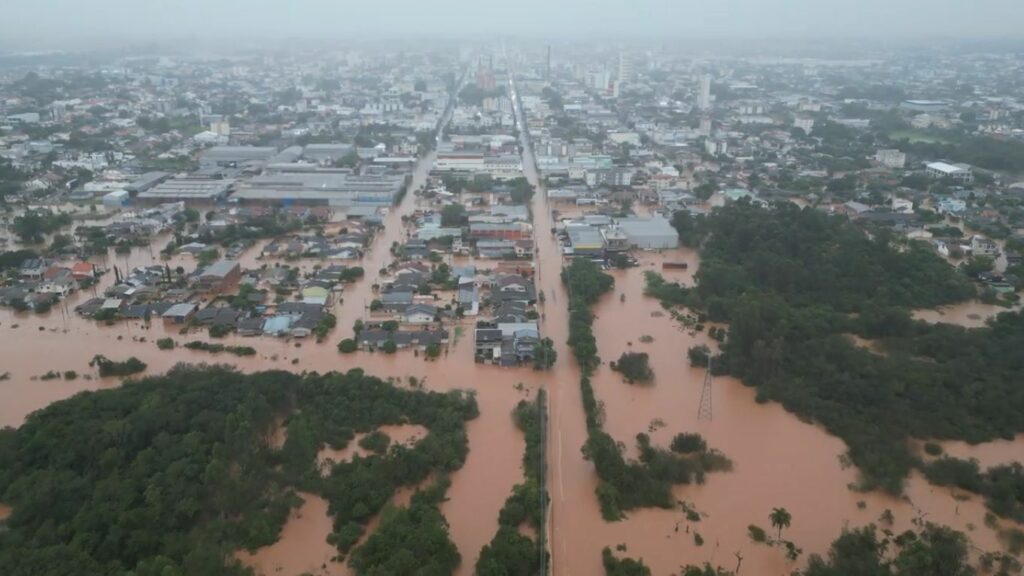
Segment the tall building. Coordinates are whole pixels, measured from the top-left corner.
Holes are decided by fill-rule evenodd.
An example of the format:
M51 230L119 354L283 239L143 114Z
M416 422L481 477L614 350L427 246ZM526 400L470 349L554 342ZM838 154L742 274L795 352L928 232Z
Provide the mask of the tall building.
M699 84L699 88L697 96L697 108L704 110L711 108L711 76L705 73L700 76Z
M618 75L618 79L619 83L628 83L634 81L635 77L635 69L633 61L630 55L624 52L620 52L619 56Z
M546 63L546 67L545 71L546 75L546 79L551 80L551 73L552 69L551 62L551 44L547 45Z

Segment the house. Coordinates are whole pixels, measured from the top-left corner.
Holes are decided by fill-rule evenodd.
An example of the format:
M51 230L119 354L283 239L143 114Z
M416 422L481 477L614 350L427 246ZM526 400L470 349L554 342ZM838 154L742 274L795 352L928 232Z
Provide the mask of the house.
M412 305L413 299L413 295L412 291L394 291L381 294L379 299L382 305L382 311L399 314L404 312L408 306Z
M71 271L73 278L77 281L89 280L95 278L95 267L92 263L81 261L83 262L77 262L72 266Z
M535 349L540 340L539 331L533 328L527 328L515 331L512 336L513 348L513 352L516 362L521 363L533 361Z
M373 350L381 347L388 341L393 341L398 349L413 347L424 349L432 344L442 345L447 343L449 339L449 332L445 329L388 331L380 328L370 328L360 331L356 339L361 350Z
M494 361L500 358L501 354L501 345L503 340L502 331L496 328L478 327L475 331L475 357L485 361Z
M501 303L504 302L519 302L525 304L532 304L536 299L536 292L532 282L524 277L517 275L505 275L497 278L494 289L491 292L491 297L493 301Z
M20 277L24 279L37 280L41 279L44 273L51 264L46 259L40 258L30 258L23 261L19 273Z
M514 242L507 240L486 240L482 239L477 241L476 246L479 258L488 259L502 259L516 254L516 246Z
M436 306L425 304L412 304L406 308L402 315L402 320L407 323L412 324L428 324L433 322L437 316L438 310Z
M965 211L967 206L964 200L952 198L946 198L939 201L937 209L940 214L949 214L954 215L959 214Z
M52 294L63 297L73 291L77 286L70 269L64 267L52 266L44 271L42 279L36 288L36 292L42 294Z
M288 333L291 327L292 321L298 317L286 315L279 315L268 318L264 321L261 329L262 333L277 336L282 336Z
M226 291L236 285L240 279L241 275L241 268L238 261L228 260L222 260L209 266L200 273L198 279L198 284L200 290L212 293L221 293Z
M315 304L322 307L327 305L330 297L330 290L324 286L318 285L308 285L301 290L302 303Z
M509 301L501 304L494 310L494 321L497 323L520 323L527 322L529 319L525 305L519 302Z
M165 323L176 324L183 324L191 320L197 309L197 305L193 303L180 303L172 306L165 311L161 316Z
M198 311L194 316L194 320L201 325L230 326L235 326L242 315L240 311L229 306L221 307L215 307L211 306Z
M241 336L256 336L263 333L264 319L258 317L241 319L237 323L237 333Z
M996 243L989 239L979 235L973 235L970 240L970 248L972 256L982 256L992 258L998 257L999 253L998 245Z

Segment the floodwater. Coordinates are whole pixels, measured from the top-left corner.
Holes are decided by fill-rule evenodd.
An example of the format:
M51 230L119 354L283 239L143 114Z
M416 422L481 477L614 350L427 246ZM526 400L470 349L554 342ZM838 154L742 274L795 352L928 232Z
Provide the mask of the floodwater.
M712 419L697 419L704 372L689 366L685 351L694 344L714 345L705 333L687 333L663 311L657 302L643 296L643 271L656 270L669 279L690 284L700 264L695 253L684 249L641 255L641 267L614 273L617 288L594 307L594 330L603 364L591 380L604 409L606 430L633 454L636 433L650 433L653 443L666 447L674 433L700 432L710 445L733 459L734 471L709 475L704 486L676 486L673 495L699 509L703 521L689 524L679 510L644 509L630 512L625 520L613 523L603 522L594 491L598 481L593 467L579 451L586 439L585 422L580 398L579 377L563 339L555 338L559 360L550 386L549 483L552 506L549 525L553 575L589 575L601 573L600 549L625 543L629 556L643 558L654 574L676 573L681 565L708 562L735 570L739 554L745 574L784 575L803 565L810 553L824 553L844 527L877 523L883 511L892 510L895 530L909 529L916 517L966 530L974 545L986 550L998 550L996 534L984 525L985 508L978 498L960 495L958 500L950 490L931 486L917 474L908 479L904 498L878 493L856 493L847 487L856 480L856 471L840 464L846 445L816 425L803 422L775 403L757 404L754 390L727 376L712 380ZM567 324L565 305L568 296L558 281L558 246L546 232L551 228L550 213L542 194L538 192L533 211L541 256L538 269L539 287L547 292L546 328L550 333ZM774 507L786 507L793 516L792 526L782 534L805 551L798 563L786 561L784 551L751 543L746 534L750 523L771 530L768 515ZM654 385L630 386L606 366L626 350L647 351L656 376ZM528 141L524 140L526 177L537 183ZM661 271L661 261L687 261L688 271ZM704 546L695 545L693 531L702 535ZM1024 443L1016 443L1016 455L1024 454ZM639 342L643 335L654 337L651 343Z
M424 389L439 391L470 389L475 391L481 415L467 424L470 451L464 466L452 475L448 498L441 507L463 560L458 574L471 574L481 548L490 541L497 529L497 515L515 483L522 481L521 460L525 443L510 414L520 400L531 398L538 386L552 378L527 369L504 369L474 363L471 319L460 325L462 333L441 358L431 362L406 350L390 356L362 352L341 356L334 346L340 339L351 336L354 321L365 317L377 271L391 261L390 246L408 235L400 217L414 212L417 200L412 193L385 217L385 225L360 263L368 276L346 287L341 301L333 309L339 324L324 343L266 337L245 338L233 335L216 341L224 344L253 346L258 355L244 358L179 348L163 352L154 345L157 339L170 336L180 344L192 340L209 340L204 332L178 335L178 328L154 321L148 327L140 322L104 326L76 316L73 306L93 296L92 291L71 295L63 305L43 315L19 314L0 308L0 364L11 378L0 382L0 426L19 426L30 413L79 392L119 386L120 379L101 379L87 364L96 353L120 360L134 355L148 364L147 374L160 374L180 362L230 364L245 372L273 369L328 372L362 368L368 373L408 387L408 376L415 376ZM330 528L325 505L313 496L287 524L281 542L257 553L255 561L263 574L296 574L308 569L320 575L320 566L334 554L325 540ZM126 255L109 254L104 265L128 268L161 262L158 251L167 241L160 237L148 248L138 248ZM411 190L423 184L434 158L430 154L417 166ZM242 267L259 267L260 242L241 255ZM50 370L78 372L78 379L34 380ZM195 265L190 256L177 256L168 262L172 268L180 264L190 271ZM110 273L97 286L98 294L113 280ZM328 574L345 573L342 566L328 564ZM564 324L557 324L563 332L553 338L564 341ZM283 562L294 555L298 565ZM282 433L271 442L283 442Z
M294 510L282 529L279 541L254 552L242 551L235 555L240 561L261 574L266 575L296 576L300 574L311 574L317 576L335 576L347 574L347 567L341 562L334 561L338 553L334 547L326 542L326 538L332 529L332 522L327 512L329 503L318 495L307 493L298 494L305 501L300 507Z
M360 440L365 437L368 433L358 433L343 449L336 449L326 445L317 453L317 464L321 474L328 475L334 463L350 462L355 456L366 457L373 453L359 445ZM428 432L427 428L417 425L390 425L380 427L376 430L386 433L391 439L390 445L398 444L413 447L418 441L426 436Z
M595 328L600 354L605 362L592 378L596 395L605 407L605 429L628 447L627 455L633 456L636 433L650 433L653 443L666 447L677 432L697 432L734 461L734 472L709 474L705 485L676 487L674 496L695 506L706 518L698 523L687 523L679 510L637 510L619 523L603 523L593 492L597 482L591 467L579 456L578 447L585 439L583 429L560 428L553 451L561 455L552 496L555 507L555 574L592 574L600 570L600 547L626 543L629 556L642 557L655 573L669 573L686 563L712 562L734 569L737 552L743 556L743 567L757 574L788 574L796 567L777 549L751 543L747 536L747 526L753 523L769 530L768 515L774 507L786 507L793 516L793 526L782 534L807 552L824 552L846 524L855 526L875 522L887 508L894 512L897 529L909 528L911 520L919 515L967 531L970 523L976 528L969 533L975 544L985 549L997 549L996 533L983 526L984 508L979 499L957 502L949 490L932 487L917 475L909 480L906 501L875 493L855 493L846 487L856 479L854 469L844 469L839 458L846 446L819 426L804 423L777 404L756 404L753 390L732 378L716 377L712 384L712 420L699 420L698 412L704 372L689 366L685 350L696 344L715 344L704 333L689 333L661 311L659 303L642 296L644 270L658 270L663 259L694 261L691 252L643 256L641 268L616 273L616 292L595 305ZM605 364L627 350L647 352L656 375L654 385L630 386ZM701 548L695 545L691 531L699 531L705 542ZM688 281L691 273L664 274L671 279ZM649 345L639 342L643 334L655 338ZM557 530L557 526L574 526L573 530Z
M11 507L4 504L0 503L0 521L6 520L11 515L12 511Z
M637 510L620 523L603 522L595 497L596 473L580 452L586 435L579 385L580 375L566 343L568 297L559 280L561 251L549 232L552 223L543 192L534 199L538 289L546 294L542 332L554 340L559 359L551 372L481 366L473 362L471 320L462 321L463 335L435 362L403 350L394 355L363 353L338 355L334 343L351 335L354 320L365 317L377 271L390 262L389 246L408 234L400 219L416 208L412 193L385 218L385 227L361 262L368 275L347 288L335 309L339 325L326 341L228 337L219 342L253 346L259 353L250 359L183 349L160 351L153 341L168 335L180 342L206 338L205 334L178 335L176 327L130 323L107 327L80 318L69 310L92 294L77 294L44 316L0 311L0 364L12 377L0 383L0 426L19 426L30 412L80 392L118 386L118 379L100 379L86 363L100 353L119 360L135 355L149 365L148 374L162 373L178 362L228 363L245 372L270 369L325 371L357 368L407 387L411 375L427 390L469 389L475 391L481 415L467 424L470 451L464 466L453 474L448 499L441 507L463 559L458 575L471 574L480 550L496 533L498 513L514 484L522 480L521 460L525 444L510 415L516 404L542 387L549 391L548 482L552 503L548 525L553 575L601 574L600 549L626 543L630 557L642 557L656 575L676 572L681 564L709 562L733 569L739 552L746 574L787 575L813 553L823 553L843 528L875 522L886 509L893 511L896 531L908 528L917 516L965 530L978 548L997 550L996 534L984 525L984 506L977 497L957 500L949 489L931 487L917 474L908 480L905 498L849 491L856 472L840 464L844 443L814 424L804 423L777 404L757 404L752 389L727 376L712 379L712 419L699 421L697 413L704 373L689 366L685 350L698 343L712 344L705 333L688 333L642 293L644 270L661 271L661 261L686 261L690 269L662 273L669 279L691 283L700 261L689 249L640 254L641 267L614 273L617 289L595 305L595 334L605 363L627 350L647 351L656 374L654 385L630 386L603 364L592 379L606 416L606 429L632 453L635 434L648 431L656 444L665 446L678 431L698 432L734 461L735 471L709 475L705 485L675 487L675 496L690 503L704 515L701 522L688 524L679 510ZM330 562L336 551L325 541L331 525L323 499L304 493L305 502L289 519L277 544L238 556L263 574L345 574L345 566ZM750 523L769 529L768 515L773 507L786 507L793 515L793 525L782 534L806 552L797 564L786 561L781 550L751 543L745 534ZM1024 436L1012 442L994 442L976 447L944 443L949 453L1000 462L1024 455ZM107 257L107 263L130 267L159 262L159 239L152 247ZM992 314L972 303L958 312L948 308L940 319L970 320ZM79 372L76 380L32 379L51 370ZM433 159L430 155L417 167L412 190L422 185ZM260 243L242 255L243 266L258 267ZM169 263L192 269L191 258L181 255ZM530 153L526 156L527 177L536 182ZM401 491L392 502L401 506L410 491ZM705 539L702 547L693 543L694 530Z
M946 455L963 459L973 458L977 460L982 469L999 465L1022 461L1024 457L1024 434L1019 434L1013 440L999 439L975 445L972 445L962 441L945 441L939 443Z
M1019 309L1020 305L1011 308L990 304L986 304L976 300L972 300L963 303L939 307L935 309L914 310L913 318L933 323L945 323L956 324L970 328L983 327L989 319L994 317L1003 312L1011 312Z

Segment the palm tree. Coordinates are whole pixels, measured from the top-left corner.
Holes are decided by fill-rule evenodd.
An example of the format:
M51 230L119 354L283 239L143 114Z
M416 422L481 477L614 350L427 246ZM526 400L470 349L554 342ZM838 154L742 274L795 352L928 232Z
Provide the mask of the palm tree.
M770 520L772 526L778 528L778 537L781 538L781 530L790 526L792 518L790 513L784 508L773 508L773 510L769 516Z

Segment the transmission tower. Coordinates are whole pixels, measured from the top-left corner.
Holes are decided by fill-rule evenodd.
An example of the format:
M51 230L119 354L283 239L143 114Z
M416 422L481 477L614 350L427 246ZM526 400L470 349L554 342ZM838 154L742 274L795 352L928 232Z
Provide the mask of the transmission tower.
M708 363L704 377L698 410L698 420L712 420L712 381L711 368L712 360L709 356Z

